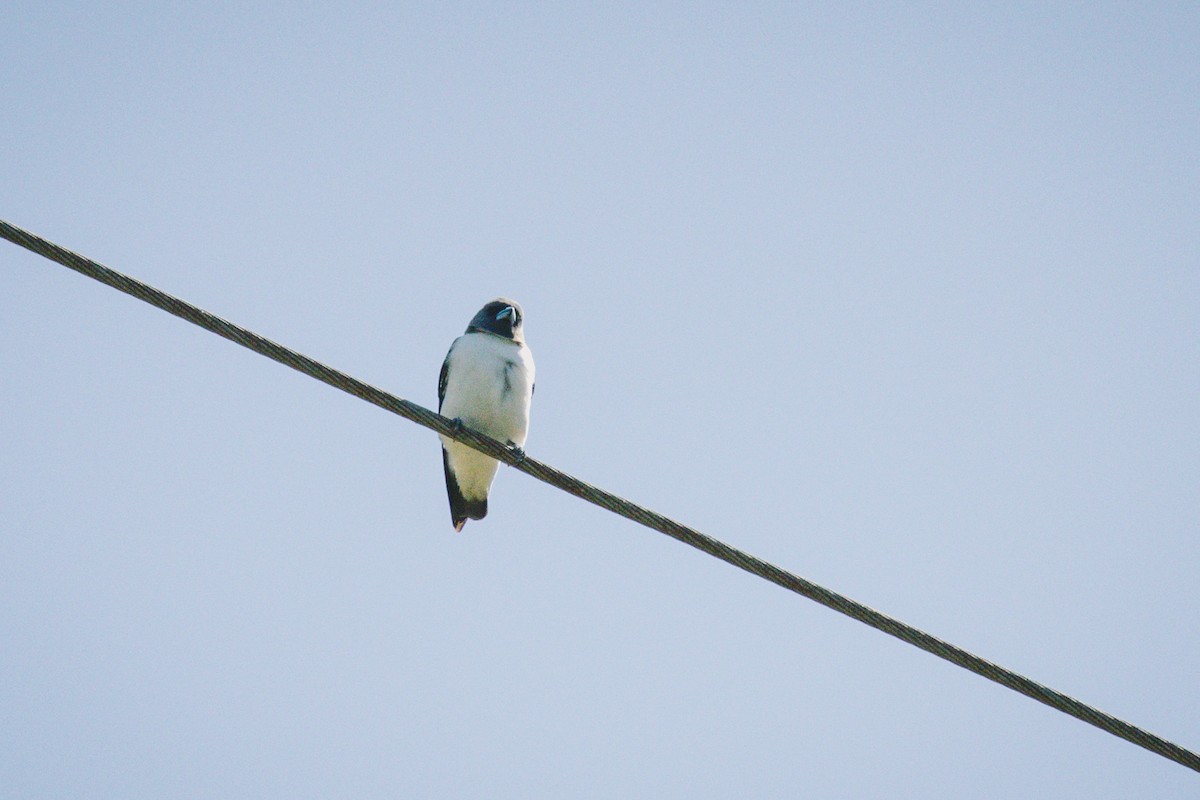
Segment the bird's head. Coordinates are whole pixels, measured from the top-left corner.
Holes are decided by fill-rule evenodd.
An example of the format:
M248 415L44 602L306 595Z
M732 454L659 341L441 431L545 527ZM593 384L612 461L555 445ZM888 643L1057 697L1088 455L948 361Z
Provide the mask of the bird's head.
M474 317L468 326L467 331L485 332L518 342L523 342L523 313L521 307L516 301L505 298L498 298L486 304Z

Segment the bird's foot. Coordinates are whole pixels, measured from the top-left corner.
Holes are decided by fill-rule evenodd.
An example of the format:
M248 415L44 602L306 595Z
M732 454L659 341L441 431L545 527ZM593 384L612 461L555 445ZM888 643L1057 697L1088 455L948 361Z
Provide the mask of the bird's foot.
M453 432L457 434L463 432L465 425L460 417L456 417L451 420L451 424Z
M510 441L507 444L508 449L514 460L514 464L520 464L526 460L526 453L521 447Z

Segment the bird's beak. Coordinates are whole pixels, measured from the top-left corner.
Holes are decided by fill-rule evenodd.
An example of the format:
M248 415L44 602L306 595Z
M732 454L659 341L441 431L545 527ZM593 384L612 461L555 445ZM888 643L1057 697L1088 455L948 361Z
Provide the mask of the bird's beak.
M496 315L496 320L501 320L511 316L515 310L511 306L507 306Z

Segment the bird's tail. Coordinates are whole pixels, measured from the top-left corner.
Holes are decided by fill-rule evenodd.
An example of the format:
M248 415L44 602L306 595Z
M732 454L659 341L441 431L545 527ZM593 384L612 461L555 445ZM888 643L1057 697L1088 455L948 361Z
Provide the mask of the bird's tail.
M448 455L443 448L443 461L446 484L453 524L456 531L460 532L468 519L480 520L487 515L487 498L477 499L469 499L463 496L453 473L449 468Z
M487 499L475 500L468 500L460 496L460 503L456 504L452 501L452 518L455 530L460 532L468 519L479 520L484 518L487 513Z

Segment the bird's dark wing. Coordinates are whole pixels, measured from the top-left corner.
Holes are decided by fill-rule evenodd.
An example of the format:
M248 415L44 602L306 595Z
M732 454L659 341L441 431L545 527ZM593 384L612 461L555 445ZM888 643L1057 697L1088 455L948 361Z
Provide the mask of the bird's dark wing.
M454 475L449 466L448 455L444 447L442 451L446 486L452 518L452 523L456 531L461 531L468 516L466 507L467 503L460 490Z
M447 388L450 353L448 352L440 371L438 391L438 412L440 413L444 401L446 389Z

